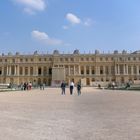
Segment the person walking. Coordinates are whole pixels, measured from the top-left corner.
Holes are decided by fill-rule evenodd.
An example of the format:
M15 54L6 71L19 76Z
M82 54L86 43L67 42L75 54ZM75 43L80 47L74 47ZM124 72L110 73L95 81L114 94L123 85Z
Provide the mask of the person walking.
M74 85L74 83L73 80L70 84L70 95L74 94L73 93Z
M62 81L61 86L62 91L62 95L65 95L65 89L66 85L64 81Z
M77 88L78 97L80 94L81 96L81 85L78 81Z

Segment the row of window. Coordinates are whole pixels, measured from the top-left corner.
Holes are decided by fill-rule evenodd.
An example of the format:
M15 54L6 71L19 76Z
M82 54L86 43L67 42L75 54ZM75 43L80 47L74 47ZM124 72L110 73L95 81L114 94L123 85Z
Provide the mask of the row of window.
M101 61L111 61L115 60L122 61L131 61L131 60L133 61L140 60L140 57L121 57L117 58L109 57L98 57L100 58L96 58L96 60ZM69 58L65 57L67 58L55 58L54 57L54 61L58 61L62 62L67 61L65 62L72 61L70 62L77 61L95 61L95 57L88 57L74 58L73 57ZM38 60L34 60L34 58L20 58L18 61L19 62L29 62L40 61L38 62L47 61L51 61L53 60L50 56L50 58L38 58ZM9 61L14 63L17 62L17 60L15 59L7 60L9 59L3 59L5 60L0 59L0 62L9 62Z
M29 67L22 68L21 66L19 69L19 74L22 75L24 74L27 75L29 74L32 75L34 74L33 67L27 68ZM38 68L38 75L43 75L41 74L47 75L47 74L51 75L52 73L52 68L50 68L47 70L46 66L44 69L40 68ZM13 68L15 67L11 67L11 71L10 74L12 75L17 74L17 71ZM4 73L5 74L7 74L7 70L5 66ZM0 75L2 75L2 68L0 68Z
M95 61L95 58L93 57L82 57L80 58L55 58L54 57L54 61L58 61L62 62L67 61L65 62L69 61L73 61L71 62L76 61ZM124 57L120 57L115 60L122 61L128 61L135 60L133 61L140 60L140 57L126 57L128 58ZM33 59L35 58L21 58L17 61L20 62L32 62L37 61ZM96 58L96 60L105 61L112 61L115 59L112 57L98 57L100 58ZM39 62L43 61L52 61L53 59L51 58L38 58L37 62L38 60ZM16 59L10 59L12 60L4 59L5 60L0 59L0 62L7 62L9 61L15 63L16 61Z

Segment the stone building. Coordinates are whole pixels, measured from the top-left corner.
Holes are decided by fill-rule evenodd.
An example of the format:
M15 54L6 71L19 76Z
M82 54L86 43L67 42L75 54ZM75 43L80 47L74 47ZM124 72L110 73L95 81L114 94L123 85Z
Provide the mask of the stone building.
M118 51L114 51L114 53L102 54L97 50L93 53L85 54L80 54L79 50L74 50L73 54L60 54L58 50L54 50L53 54L38 54L36 50L33 55L24 55L17 52L14 56L12 53L8 53L7 55L3 54L0 57L0 83L9 83L20 84L24 82L31 82L34 84L46 83L46 85L59 85L62 80L65 80L69 84L72 79L76 84L80 80L82 81L83 85L87 86L91 86L97 83L101 83L106 84L113 81L120 83L124 83L130 81L140 81L140 51L136 51L132 53L127 53L125 50L120 53Z

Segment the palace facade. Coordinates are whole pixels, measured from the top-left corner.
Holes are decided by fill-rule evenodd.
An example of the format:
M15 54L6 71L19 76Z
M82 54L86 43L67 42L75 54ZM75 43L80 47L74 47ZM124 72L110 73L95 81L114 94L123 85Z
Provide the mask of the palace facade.
M47 85L51 85L60 84L61 81L64 80L69 84L72 79L76 84L80 80L82 81L83 85L87 86L91 86L98 82L104 83L108 83L114 81L114 82L123 83L130 81L140 81L140 51L136 51L132 53L127 53L125 50L120 53L118 51L114 51L114 53L100 54L98 50L95 51L95 53L84 54L80 54L79 50L74 50L73 54L60 54L58 50L54 50L53 54L38 54L36 50L33 55L27 55L19 54L18 52L14 55L10 53L6 54L8 55L2 54L0 57L0 83L13 83L18 85L25 82L31 82L35 84L45 83Z

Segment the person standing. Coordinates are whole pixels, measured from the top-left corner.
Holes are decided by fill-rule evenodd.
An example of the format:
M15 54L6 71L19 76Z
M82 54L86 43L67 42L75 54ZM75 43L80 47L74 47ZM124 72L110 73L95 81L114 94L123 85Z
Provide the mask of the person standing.
M44 91L45 87L45 83L43 83L42 88Z
M70 95L74 94L73 93L74 85L74 83L73 80L70 84Z
M77 88L78 96L81 95L81 85L78 81Z
M43 83L40 83L40 90L44 89L43 88Z
M65 89L66 85L64 81L62 81L61 86L62 91L62 95L65 95Z

